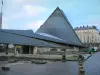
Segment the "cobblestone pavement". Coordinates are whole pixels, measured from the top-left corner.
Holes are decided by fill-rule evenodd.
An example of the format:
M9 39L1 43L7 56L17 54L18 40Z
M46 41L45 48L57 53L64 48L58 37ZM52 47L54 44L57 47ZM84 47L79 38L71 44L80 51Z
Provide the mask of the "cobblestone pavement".
M5 64L7 64L7 61L0 61L0 67Z
M13 65L11 66L11 70L7 72L1 71L0 69L0 75L78 75L78 63L76 62L66 61L68 62L63 63L65 62L61 63L63 62L53 62L42 65L39 65L28 63L21 64L17 65ZM86 74L84 75L100 75L100 52L97 53L92 56L86 61L85 60L84 66Z
M85 69L86 73L86 75L100 75L100 52L99 52L95 54L92 54L94 55L90 57L84 64Z
M16 65L12 66L11 65L11 70L7 72L2 71L1 70L0 75L79 75L77 73L78 69L78 65L77 62L68 62L64 63L60 62L53 62L46 64L42 65L30 64L32 63L28 64L30 63L21 64L14 66Z

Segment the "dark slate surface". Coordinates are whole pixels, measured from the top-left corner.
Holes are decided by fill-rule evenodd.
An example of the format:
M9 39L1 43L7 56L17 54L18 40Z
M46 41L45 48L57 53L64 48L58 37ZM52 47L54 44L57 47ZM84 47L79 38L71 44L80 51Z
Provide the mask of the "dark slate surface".
M86 73L86 75L100 75L100 52L99 52L95 54L93 54L93 56L88 59L84 64L85 69Z
M72 45L71 43L66 43L66 40L61 40L49 37L45 36L35 33L34 33L33 37L36 38L49 41L60 43Z
M29 36L31 36L35 33L31 30L19 30L7 29L0 29L0 31L12 33L22 35Z
M0 29L0 31L7 32L14 34L22 35L25 36L29 37L34 38L45 40L56 42L65 43L65 41L53 38L40 35L35 33L31 30L17 30L5 29Z
M20 35L32 38L34 38L46 41L47 42L54 42L55 44L60 43L62 43L66 45L66 44L72 45L74 45L70 43L66 43L66 41L65 40L61 40L49 37L41 35L35 33L31 30L18 30L4 29L0 29L0 31L9 33L13 34Z
M57 6L57 8L50 16L44 23L36 32L37 33L46 33L57 37L62 39L66 40L66 43L69 43L75 45L82 45L82 44L78 37L75 33L73 29L67 19L62 11L63 10L60 10Z
M19 35L12 33L7 32L0 30L0 43L8 43L12 44L10 43L15 44L28 45L41 46L54 47L63 47L61 46L53 43L49 43L38 39L28 37L21 35Z

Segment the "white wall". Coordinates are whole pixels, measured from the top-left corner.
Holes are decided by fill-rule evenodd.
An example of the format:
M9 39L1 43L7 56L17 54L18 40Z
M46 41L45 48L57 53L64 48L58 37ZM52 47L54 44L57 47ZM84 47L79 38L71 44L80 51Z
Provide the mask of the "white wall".
M80 39L83 43L92 43L90 42L95 43L100 43L100 35L98 30L94 29L89 29L85 30L76 30L76 33Z

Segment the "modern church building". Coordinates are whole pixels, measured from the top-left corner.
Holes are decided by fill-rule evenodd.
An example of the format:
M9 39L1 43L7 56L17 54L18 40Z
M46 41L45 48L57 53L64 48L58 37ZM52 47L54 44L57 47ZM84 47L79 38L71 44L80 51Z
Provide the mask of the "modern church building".
M75 52L79 51L79 49L83 47L83 45L73 29L71 25L65 15L63 11L57 7L54 11L38 30L37 30L35 34L32 30L14 30L4 29L0 29L0 43L2 44L6 44L8 48L9 43L10 44L13 44L15 47L14 53L16 53L16 46L21 46L19 52L19 53L24 54L34 54L50 51L54 51L52 50L59 51L77 51Z

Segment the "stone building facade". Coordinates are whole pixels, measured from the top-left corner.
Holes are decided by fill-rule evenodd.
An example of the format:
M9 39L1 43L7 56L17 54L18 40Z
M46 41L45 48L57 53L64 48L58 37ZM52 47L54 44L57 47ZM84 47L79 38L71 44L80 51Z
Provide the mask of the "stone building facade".
M77 27L76 26L75 31L79 38L82 42L84 44L87 46L94 46L98 47L100 43L100 33L96 26L79 26L81 27Z

